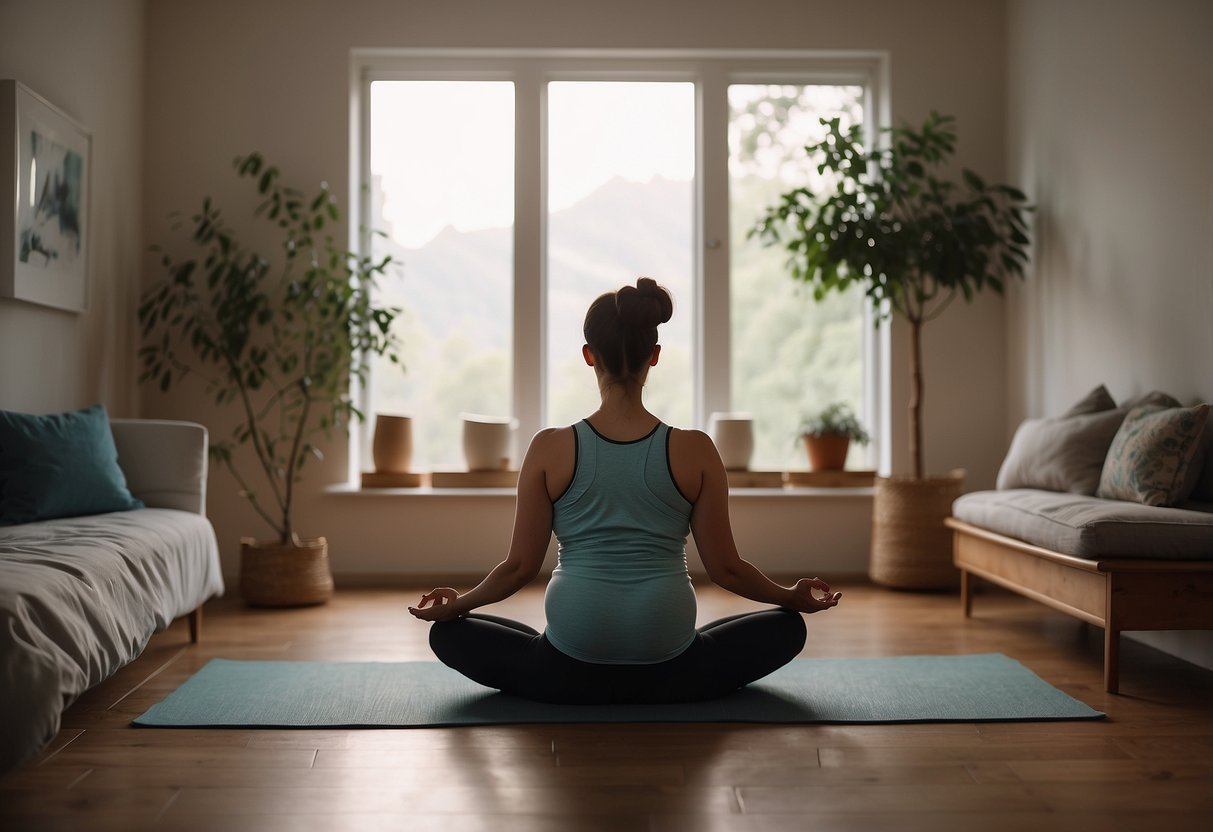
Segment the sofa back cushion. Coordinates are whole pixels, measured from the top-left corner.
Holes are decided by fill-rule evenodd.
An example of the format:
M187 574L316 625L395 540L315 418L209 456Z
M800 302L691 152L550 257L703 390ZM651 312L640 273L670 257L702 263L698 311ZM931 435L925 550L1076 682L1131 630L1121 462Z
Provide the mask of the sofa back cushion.
M1197 484L1198 478L1194 473L1204 463L1197 453L1205 450L1204 433L1210 407L1206 404L1185 408L1148 403L1135 408L1127 414L1112 443L1101 475L1097 497L1137 502L1150 506L1174 506L1187 500Z
M122 472L105 408L99 404L85 409L61 414L39 415L0 411L0 525L12 525L50 519L143 508L143 503L131 495Z
M1058 417L1025 420L1018 428L997 477L996 486L1000 490L1026 488L1094 495L1107 451L1127 411L1119 409L1104 385L1099 385Z

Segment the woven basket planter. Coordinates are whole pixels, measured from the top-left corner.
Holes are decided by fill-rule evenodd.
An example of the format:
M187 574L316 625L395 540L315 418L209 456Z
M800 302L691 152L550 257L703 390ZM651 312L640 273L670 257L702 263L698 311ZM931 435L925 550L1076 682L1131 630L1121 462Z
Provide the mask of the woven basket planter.
M240 592L245 601L252 606L284 607L323 604L329 600L333 591L333 581L329 565L326 539L322 537L309 540L301 540L294 544L282 544L277 541L258 541L252 538L242 538L241 545Z
M952 532L943 523L951 514L952 503L962 494L964 470L954 470L947 475L916 479L909 477L877 477L873 507L873 524L869 575L873 582L890 588L907 589L950 589L959 585L959 572L953 564Z

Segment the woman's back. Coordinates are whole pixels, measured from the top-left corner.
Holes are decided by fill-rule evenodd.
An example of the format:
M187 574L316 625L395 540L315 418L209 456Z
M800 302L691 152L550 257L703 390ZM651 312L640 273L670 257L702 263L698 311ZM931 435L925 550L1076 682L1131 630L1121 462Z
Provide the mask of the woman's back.
M576 440L572 476L553 506L553 529L559 542L560 562L552 576L545 600L549 639L560 651L586 662L639 664L663 662L683 651L694 637L695 601L686 566L685 546L692 504L680 491L673 477L668 453L671 428L659 423L640 439L616 440L599 432L586 420L573 427Z

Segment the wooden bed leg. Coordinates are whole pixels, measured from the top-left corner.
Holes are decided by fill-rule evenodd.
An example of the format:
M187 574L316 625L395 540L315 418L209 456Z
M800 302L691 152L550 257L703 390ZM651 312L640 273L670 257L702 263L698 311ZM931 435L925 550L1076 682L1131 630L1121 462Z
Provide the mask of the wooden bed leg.
M963 614L967 618L971 617L972 611L972 596L977 578L968 571L962 568L960 571L960 592Z
M188 614L188 620L190 640L191 644L197 644L199 640L202 620L202 605L200 605Z

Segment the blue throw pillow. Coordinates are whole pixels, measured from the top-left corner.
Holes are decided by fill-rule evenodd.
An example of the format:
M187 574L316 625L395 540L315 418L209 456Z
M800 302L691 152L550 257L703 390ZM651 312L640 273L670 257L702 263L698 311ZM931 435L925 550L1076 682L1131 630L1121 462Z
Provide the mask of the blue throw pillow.
M106 410L99 404L79 411L41 416L0 410L0 525L11 525L49 519L142 508L144 504L130 493L121 469Z

